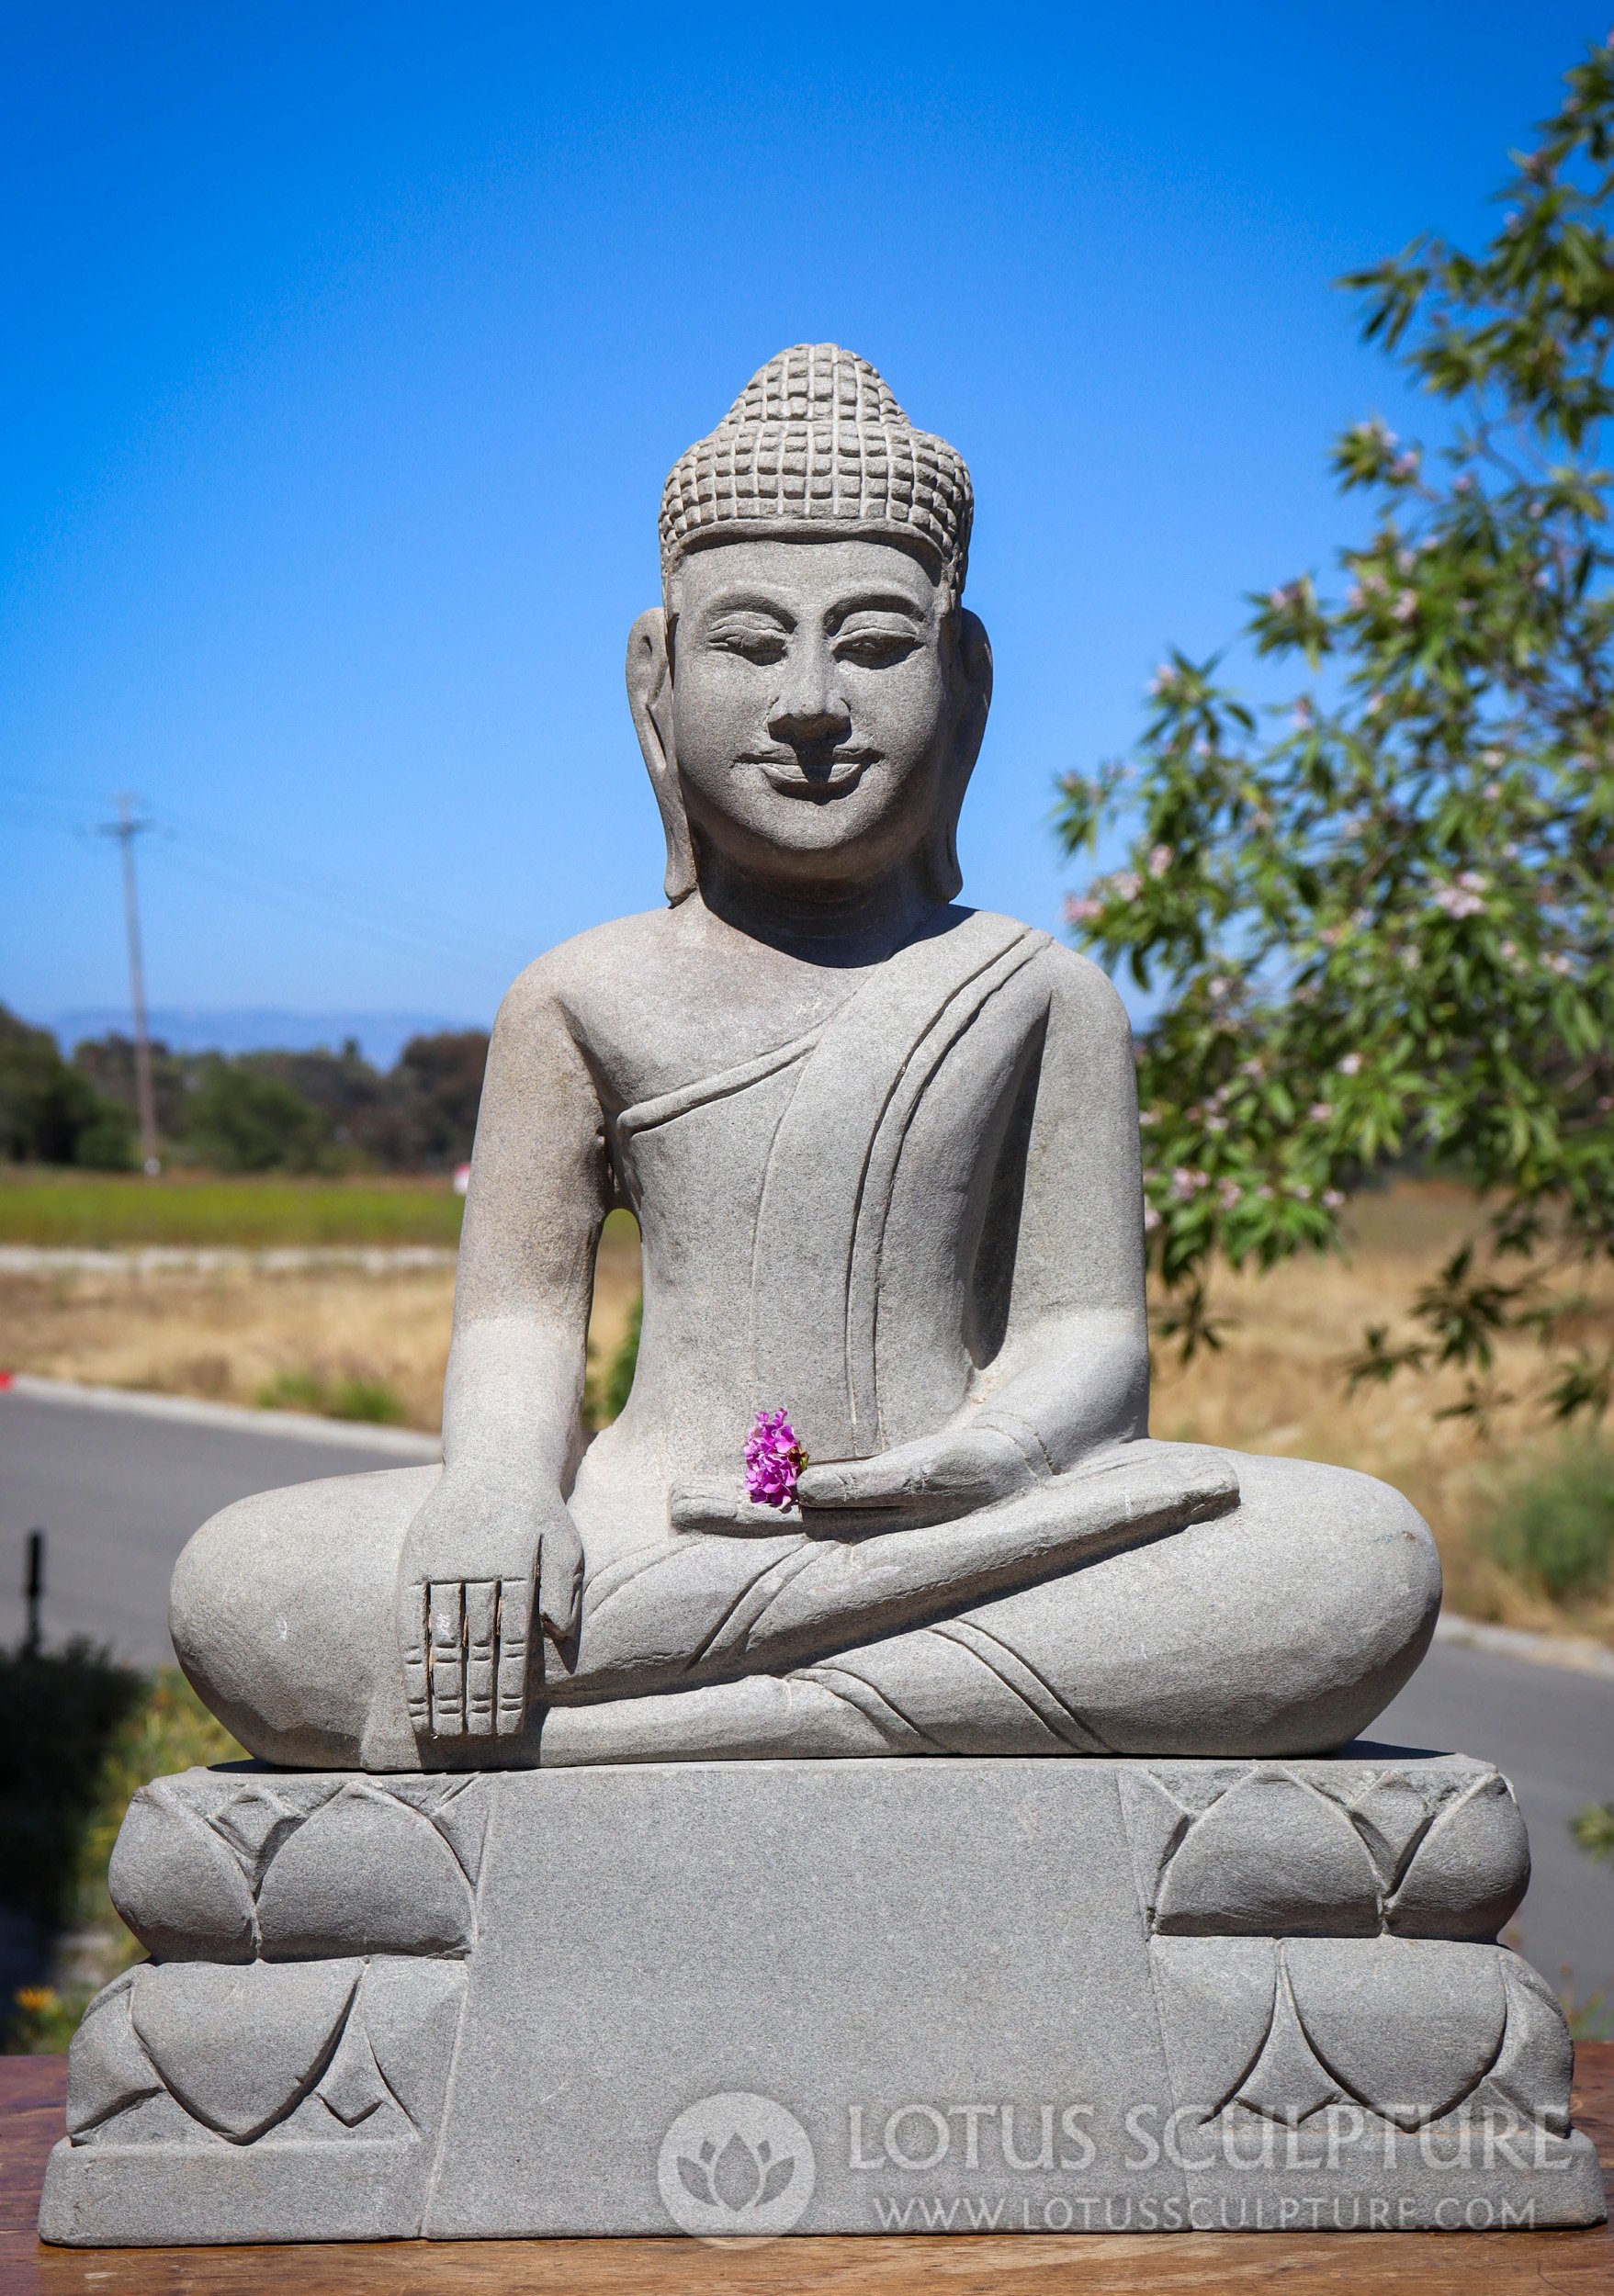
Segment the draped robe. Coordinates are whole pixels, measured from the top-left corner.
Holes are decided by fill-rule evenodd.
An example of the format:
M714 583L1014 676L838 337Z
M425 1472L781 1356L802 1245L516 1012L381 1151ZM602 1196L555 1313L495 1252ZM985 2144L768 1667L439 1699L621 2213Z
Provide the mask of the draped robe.
M1056 1476L1030 1432L1031 1487L977 1513L910 1525L824 1510L734 1536L672 1528L669 1501L688 1484L731 1488L740 1528L743 1439L757 1409L784 1407L814 1460L867 1458L992 1405L994 1361L1007 1336L1019 1176L1048 1003L1047 935L977 912L889 960L822 1025L743 1064L617 1112L607 1137L619 1184L639 1216L644 1245L644 1311L638 1370L628 1408L586 1456L571 1501L590 1560L576 1649L547 1657L544 1760L640 1758L693 1728L705 1750L755 1750L747 1734L788 1724L797 1751L807 1707L821 1738L867 1742L871 1719L886 1750L937 1750L902 1711L894 1679L924 1666L940 1681L965 1669L995 1751L1007 1735L1045 1751L1097 1749L1044 1662L1015 1651L993 1598L1233 1505L1237 1477L1220 1455L1140 1441Z

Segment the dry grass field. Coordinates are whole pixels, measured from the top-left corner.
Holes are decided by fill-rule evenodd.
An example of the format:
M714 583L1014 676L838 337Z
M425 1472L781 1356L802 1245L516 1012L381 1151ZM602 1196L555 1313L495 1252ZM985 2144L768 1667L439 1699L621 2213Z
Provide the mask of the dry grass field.
M1543 1595L1533 1595L1489 1559L1481 1532L1507 1481L1554 1453L1563 1439L1523 1402L1498 1412L1487 1437L1463 1420L1436 1418L1439 1408L1460 1400L1463 1385L1456 1374L1408 1377L1348 1396L1340 1367L1369 1323L1397 1325L1413 1293L1475 1226L1473 1201L1455 1187L1406 1184L1359 1201L1349 1259L1294 1263L1267 1277L1220 1275L1213 1296L1230 1322L1223 1349L1182 1367L1164 1349L1157 1364L1152 1422L1157 1435L1327 1460L1374 1474L1404 1490L1429 1520L1441 1548L1449 1605L1472 1616L1549 1630L1567 1626L1614 1641L1614 1591L1569 1618ZM1497 1385L1524 1398L1541 1386L1542 1363L1534 1346L1517 1343L1497 1354ZM1614 1341L1614 1283L1605 1277L1594 1291L1583 1334L1593 1346Z
M1500 1488L1524 1463L1550 1454L1556 1439L1522 1408L1502 1411L1488 1439L1432 1412L1459 1392L1456 1380L1406 1379L1347 1399L1338 1366L1369 1322L1389 1322L1473 1222L1473 1204L1457 1190L1411 1184L1361 1201L1349 1260L1293 1265L1265 1278L1222 1276L1215 1291L1230 1322L1223 1349L1182 1367L1163 1349L1157 1374L1154 1424L1157 1435L1328 1459L1381 1475L1406 1491L1430 1520L1443 1548L1451 1605L1474 1615L1528 1626L1571 1626L1614 1639L1614 1595L1566 1614L1497 1570L1480 1535ZM0 1367L82 1380L254 1403L277 1391L288 1401L378 1389L407 1424L435 1428L450 1321L453 1279L446 1270L372 1276L344 1268L269 1275L244 1269L202 1276L101 1274L0 1277ZM597 1378L621 1339L638 1287L637 1238L626 1215L615 1215L603 1246L590 1350ZM1522 1347L1499 1364L1503 1385L1524 1390L1540 1377L1531 1351ZM1605 1283L1587 1322L1593 1343L1614 1337L1614 1285Z
M393 1398L401 1424L435 1431L440 1424L441 1388L450 1334L454 1281L452 1268L368 1274L349 1266L265 1273L247 1266L206 1272L0 1274L0 1367L68 1379L253 1404L279 1390L281 1400L304 1407L299 1390L373 1389ZM590 1358L602 1366L619 1344L638 1289L638 1233L626 1214L609 1221L598 1267Z

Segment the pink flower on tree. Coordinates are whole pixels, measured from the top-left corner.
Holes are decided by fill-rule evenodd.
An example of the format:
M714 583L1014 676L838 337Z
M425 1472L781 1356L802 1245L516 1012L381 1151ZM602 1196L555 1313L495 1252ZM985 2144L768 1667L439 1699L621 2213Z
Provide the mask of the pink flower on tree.
M799 1472L809 1463L784 1409L773 1412L759 1410L745 1446L746 1491L752 1503L783 1509L794 1503Z

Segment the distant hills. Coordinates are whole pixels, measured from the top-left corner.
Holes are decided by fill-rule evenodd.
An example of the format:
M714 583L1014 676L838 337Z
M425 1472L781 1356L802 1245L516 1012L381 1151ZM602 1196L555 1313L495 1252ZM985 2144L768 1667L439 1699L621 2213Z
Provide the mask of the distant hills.
M231 1054L261 1050L338 1050L348 1038L356 1039L365 1058L382 1071L393 1067L405 1042L412 1037L487 1026L487 1018L411 1012L310 1012L272 1007L157 1007L149 1014L150 1033L176 1052L217 1051ZM132 1032L132 1019L127 1006L72 1009L42 1018L67 1054L82 1040Z

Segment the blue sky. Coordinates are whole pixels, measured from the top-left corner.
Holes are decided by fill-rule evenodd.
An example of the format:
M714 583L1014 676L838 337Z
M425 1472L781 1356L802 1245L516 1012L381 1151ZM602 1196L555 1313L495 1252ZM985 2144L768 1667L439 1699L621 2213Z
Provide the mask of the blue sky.
M0 10L0 998L33 1018L119 1003L126 977L113 850L90 833L115 789L137 791L159 827L141 845L150 992L157 1006L426 1012L484 1020L524 959L593 921L659 899L660 840L621 692L626 630L657 591L655 512L664 470L783 343L837 338L875 362L915 421L954 440L973 466L978 506L969 597L994 635L999 695L960 838L968 898L1054 926L1066 877L1046 829L1053 775L1126 747L1164 646L1207 651L1237 628L1243 591L1326 563L1349 527L1324 467L1330 434L1373 410L1406 430L1424 422L1329 282L1426 228L1478 237L1507 161L1606 13L1553 0L1323 7L1244 5L779 11L480 5L47 4Z

